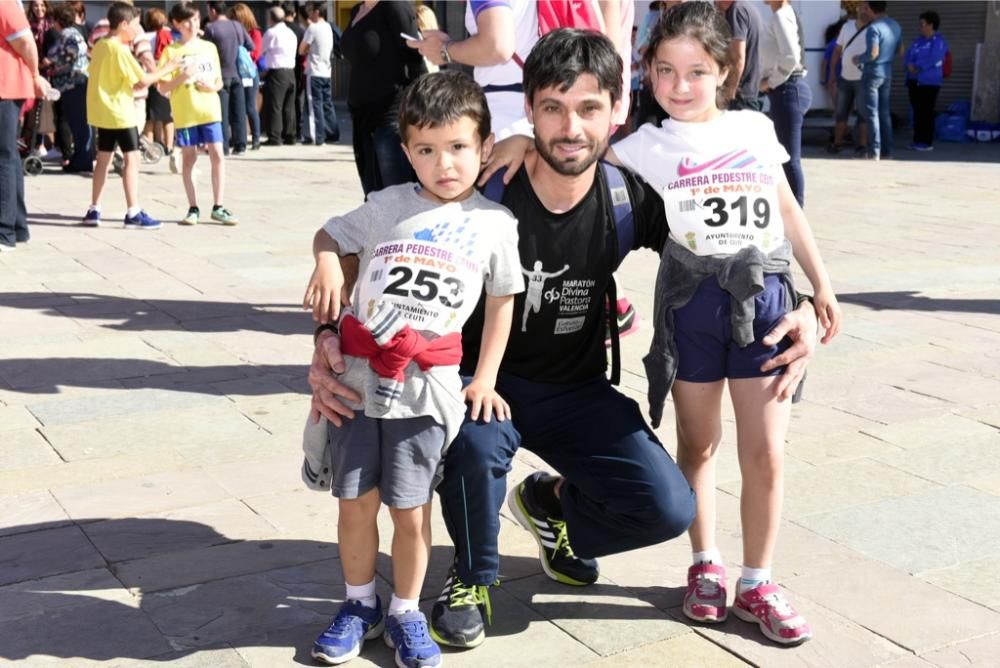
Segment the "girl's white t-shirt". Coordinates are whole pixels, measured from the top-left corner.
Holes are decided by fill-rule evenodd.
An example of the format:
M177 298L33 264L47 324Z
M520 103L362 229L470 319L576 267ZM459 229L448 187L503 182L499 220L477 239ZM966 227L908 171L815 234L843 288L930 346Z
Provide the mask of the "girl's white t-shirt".
M790 157L777 139L772 121L762 113L754 111L724 111L718 118L707 122L681 122L667 118L659 127L649 123L613 146L614 152L623 165L639 175L659 192L663 201L672 239L696 255L731 255L748 246L755 246L767 254L784 243L783 225L778 198L778 185L784 177L782 166Z

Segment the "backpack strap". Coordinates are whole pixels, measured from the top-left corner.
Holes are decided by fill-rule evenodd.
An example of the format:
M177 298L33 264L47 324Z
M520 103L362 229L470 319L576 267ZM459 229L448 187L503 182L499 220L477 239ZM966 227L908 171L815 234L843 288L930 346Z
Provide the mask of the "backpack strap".
M608 199L611 206L617 238L617 256L614 265L614 269L618 268L629 252L633 249L635 242L635 229L632 205L627 185L621 169L605 161L601 161L601 166L603 170L608 191Z
M497 203L501 203L505 190L506 186L503 181L503 178L506 173L506 168L493 173L481 190L482 194L488 199Z
M619 267L627 254L633 249L635 241L635 230L632 204L627 185L621 169L605 161L600 161L607 189L607 199L616 235L616 254L611 268L613 273ZM616 282L612 273L607 290L609 332L611 341L611 371L610 382L614 385L620 384L621 370L620 338L617 314L618 295Z

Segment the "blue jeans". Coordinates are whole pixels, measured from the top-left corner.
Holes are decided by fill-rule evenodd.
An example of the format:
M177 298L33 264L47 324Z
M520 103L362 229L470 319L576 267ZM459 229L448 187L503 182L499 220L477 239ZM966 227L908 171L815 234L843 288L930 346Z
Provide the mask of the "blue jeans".
M695 514L695 495L684 476L645 422L637 403L615 390L605 378L569 385L536 383L501 373L496 389L510 402L513 420L489 423L465 421L458 436L446 452L443 479L438 487L444 519L455 548L458 576L467 584L489 585L496 581L499 567L499 513L505 497L506 477L519 445L536 453L565 478L560 497L570 542L576 554L588 559L660 543L685 533Z
M893 132L890 109L891 77L862 77L862 90L864 97L865 119L868 124L869 142L871 154L877 156L890 156L893 149Z
M354 119L353 146L356 165L365 195L392 185L416 181L416 176L401 146L401 138L393 126L382 125L372 128L367 126L365 121L352 112Z
M308 94L313 130L313 140L315 144L320 145L325 141L334 142L339 141L340 133L332 97L331 78L309 76Z
M24 197L24 175L22 162L17 149L18 125L22 101L2 99L0 103L0 244L13 247L16 243L29 240L29 235Z
M805 113L811 104L812 98L810 89L803 77L799 76L788 80L768 93L770 101L770 113L778 140L790 156L790 160L782 165L792 191L800 206L804 206L804 174L801 163L801 150L802 128Z
M246 102L241 79L237 78L223 80L223 86L219 93L221 105L224 136L223 149L227 156L231 147L236 150L245 150L247 142L246 133Z
M254 79L253 85L249 87L243 86L246 114L250 124L252 144L256 146L260 143L261 133L261 121L259 113L257 109L257 98L260 85L259 79Z

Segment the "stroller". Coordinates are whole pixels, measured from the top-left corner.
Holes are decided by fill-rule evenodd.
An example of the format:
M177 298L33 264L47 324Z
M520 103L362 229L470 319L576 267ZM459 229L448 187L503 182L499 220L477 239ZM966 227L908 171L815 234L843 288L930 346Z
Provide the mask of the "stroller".
M166 153L165 147L157 142L147 140L144 136L140 134L139 139L139 151L141 158L143 164L155 164L162 160ZM117 147L112 159L112 169L117 175L121 176L124 168L124 156Z
M41 158L32 151L37 130L40 125L42 106L42 98L28 100L22 109L21 120L21 130L17 143L18 153L22 160L23 172L28 176L37 176L43 172L43 164Z

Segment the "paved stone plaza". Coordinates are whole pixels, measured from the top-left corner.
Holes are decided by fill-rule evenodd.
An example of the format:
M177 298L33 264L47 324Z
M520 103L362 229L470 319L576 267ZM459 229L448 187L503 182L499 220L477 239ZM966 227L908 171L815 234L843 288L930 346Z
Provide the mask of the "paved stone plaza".
M190 229L173 224L186 210L181 183L163 163L142 168L141 199L153 216L169 221L158 233L77 227L89 197L90 179L52 172L26 182L33 240L0 259L0 664L151 665L155 662L212 667L310 665L309 648L344 596L336 537L336 503L299 483L300 437L308 402L305 378L313 324L298 305L311 269L311 236L328 215L355 206L362 198L349 146L263 149L228 162L228 205L243 221L234 229L206 223ZM685 623L680 606L690 554L687 539L603 560L601 582L584 590L557 585L542 575L531 539L509 516L502 519L503 585L493 590L494 623L482 648L445 654L447 666L891 666L898 668L1000 664L1000 145L941 146L930 161L851 161L807 151L808 212L846 313L845 332L812 362L804 401L795 408L787 449L785 514L774 573L815 629L815 639L796 649L779 648L739 619L711 628ZM735 580L740 556L739 479L729 412L719 473L720 545ZM655 255L646 251L627 260L623 279L642 314L651 313ZM649 326L624 342L626 391L645 405L641 359L649 339ZM452 555L439 517L424 603L429 611ZM119 179L111 178L105 199L105 219L119 221L125 210ZM351 665L392 666L391 652L375 641ZM388 597L391 568L386 553L379 562L379 592ZM512 478L519 479L542 462L522 452ZM211 205L207 160L200 178L203 212ZM671 415L660 435L672 451ZM386 547L391 530L387 515L381 526Z

